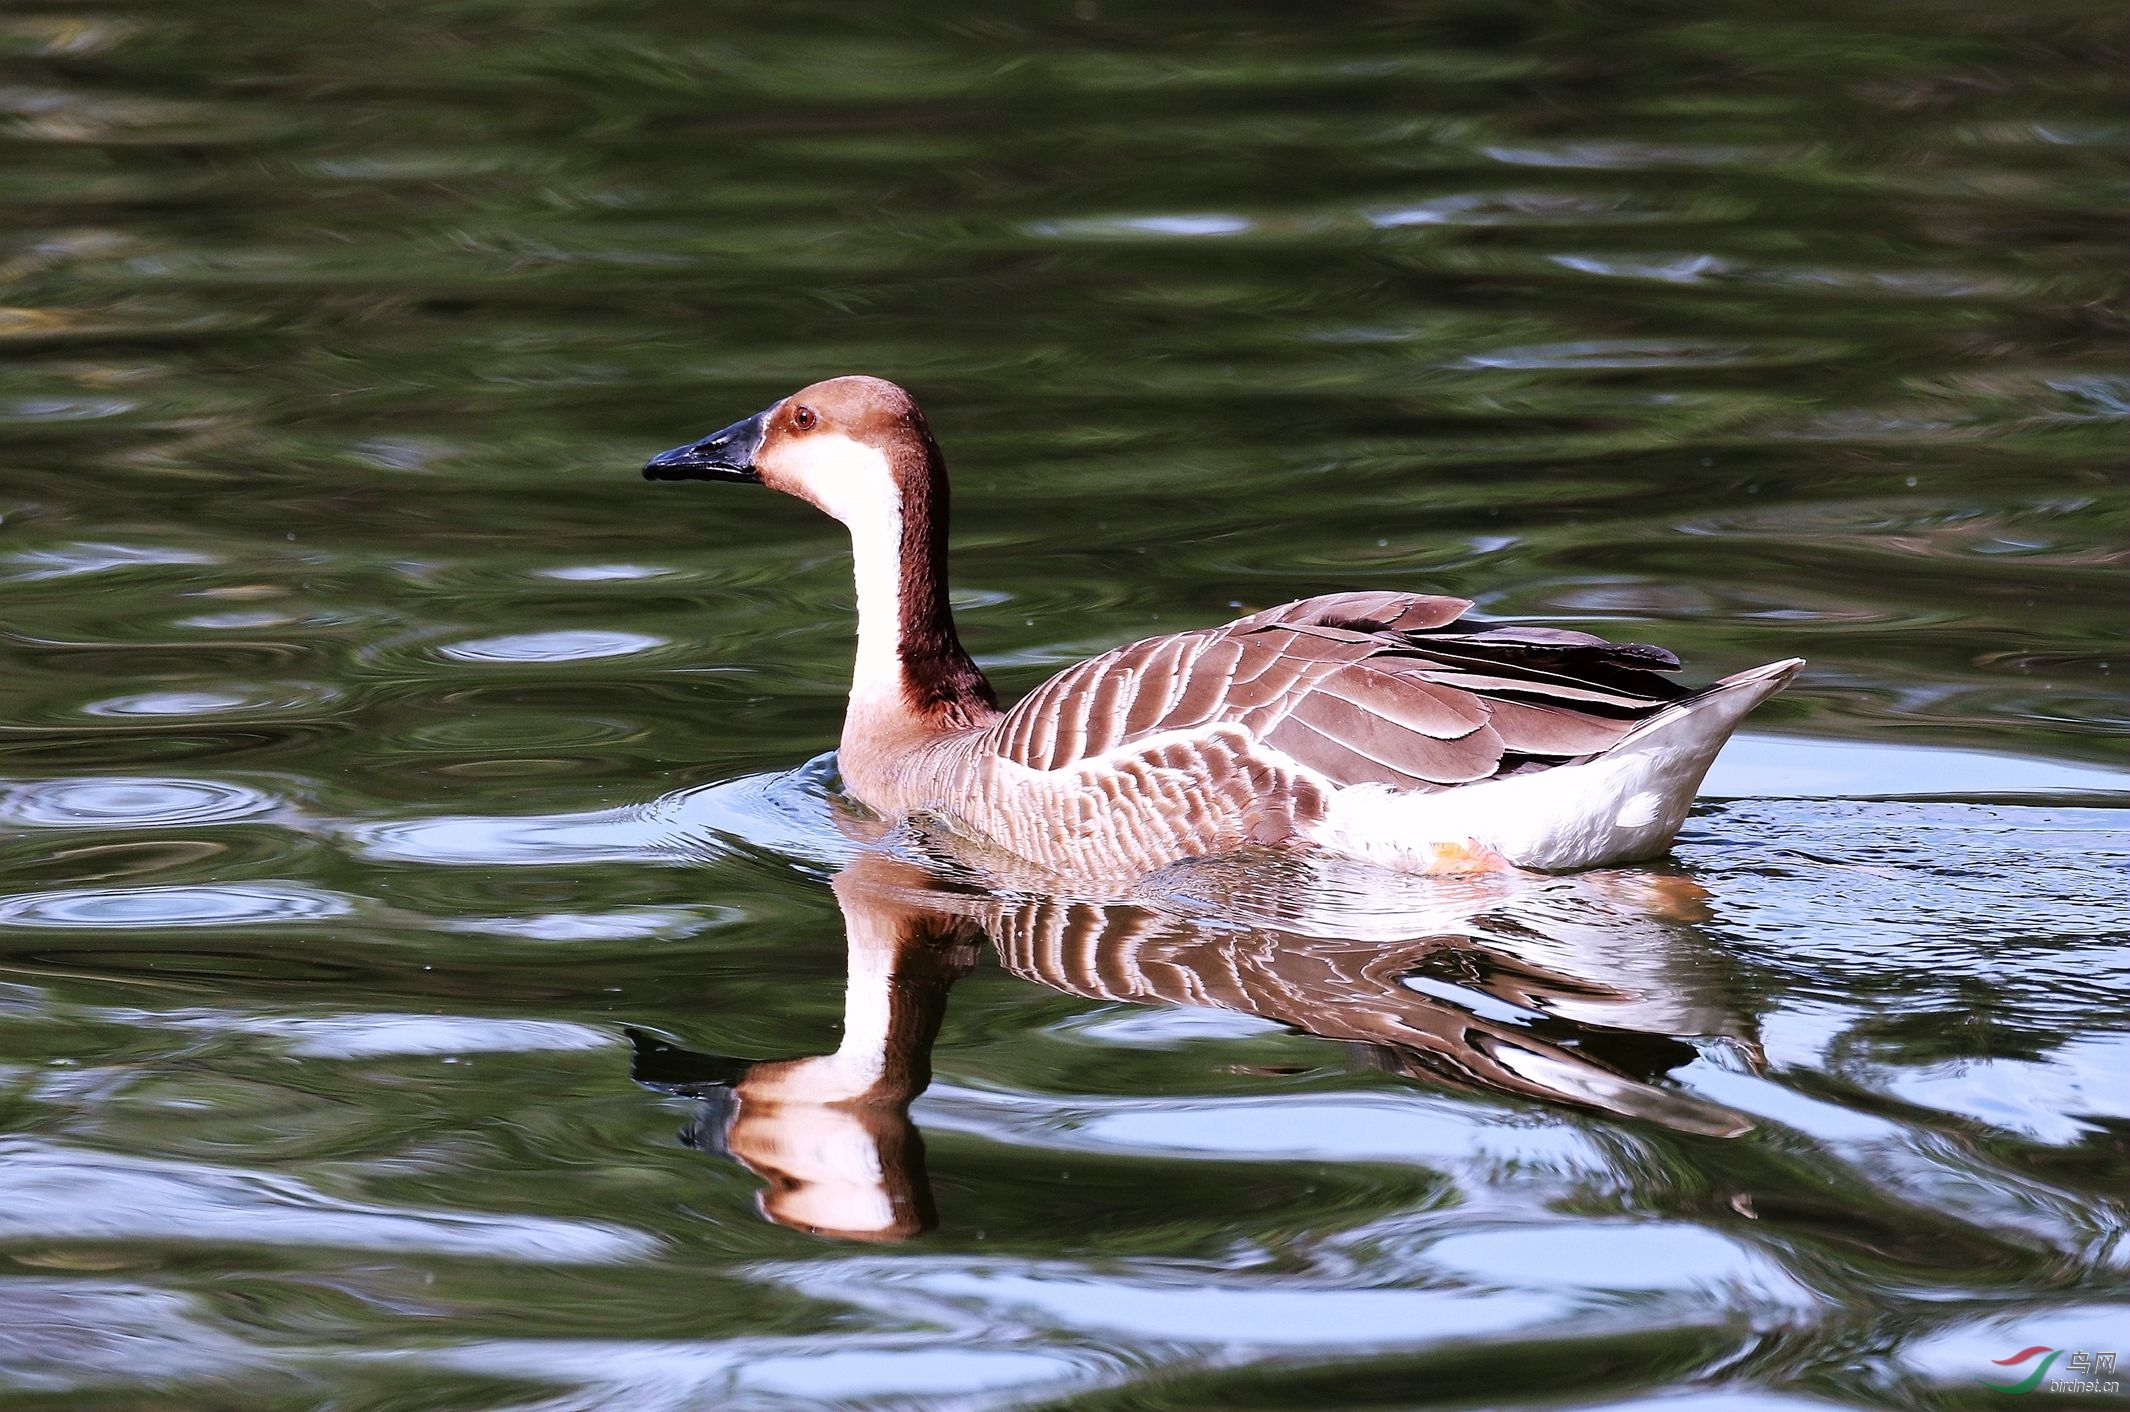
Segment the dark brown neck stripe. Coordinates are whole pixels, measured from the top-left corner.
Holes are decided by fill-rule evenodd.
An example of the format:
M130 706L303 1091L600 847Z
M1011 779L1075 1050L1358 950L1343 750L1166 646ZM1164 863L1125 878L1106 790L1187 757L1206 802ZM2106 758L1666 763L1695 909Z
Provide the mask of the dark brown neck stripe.
M915 439L896 447L894 472L901 492L902 509L899 554L899 645L905 697L914 711L955 724L972 724L997 710L996 693L960 643L954 627L947 585L948 488L943 458L929 434L920 430Z

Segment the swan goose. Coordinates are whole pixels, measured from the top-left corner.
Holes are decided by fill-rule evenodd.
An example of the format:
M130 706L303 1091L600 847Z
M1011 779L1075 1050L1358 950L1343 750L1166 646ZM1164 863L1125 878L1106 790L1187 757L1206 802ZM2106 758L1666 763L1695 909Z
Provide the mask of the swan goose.
M1006 712L955 634L946 581L948 486L943 459L922 412L907 391L878 377L847 376L816 383L733 425L649 460L645 477L758 483L809 502L850 529L856 582L857 652L838 760L846 791L885 818L913 818L1058 877L1134 878L1177 860L1261 846L1314 848L1415 872L1514 866L1551 872L1648 859L1667 851L1713 758L1746 713L1792 678L1802 660L1776 661L1692 691L1667 679L1680 663L1661 647L1610 643L1586 633L1472 622L1467 599L1388 591L1341 592L1279 605L1226 624L1136 641L1064 670Z

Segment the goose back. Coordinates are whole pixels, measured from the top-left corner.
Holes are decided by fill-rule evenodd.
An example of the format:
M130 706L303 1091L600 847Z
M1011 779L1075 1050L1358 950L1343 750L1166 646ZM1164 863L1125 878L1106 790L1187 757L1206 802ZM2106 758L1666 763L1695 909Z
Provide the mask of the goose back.
M1690 694L1663 675L1680 666L1673 654L1649 645L1612 643L1586 633L1552 629L1464 625L1467 599L1390 592L1351 592L1291 602L1227 624L1135 642L1071 667L1037 688L990 728L992 751L1034 771L1065 770L1161 737L1233 727L1336 786L1379 784L1406 791L1429 792L1588 757L1616 745L1641 721Z

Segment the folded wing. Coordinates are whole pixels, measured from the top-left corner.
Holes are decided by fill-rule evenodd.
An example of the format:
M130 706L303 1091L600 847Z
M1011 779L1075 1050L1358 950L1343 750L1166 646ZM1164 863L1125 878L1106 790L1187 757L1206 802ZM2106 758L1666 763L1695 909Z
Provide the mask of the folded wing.
M1074 666L1037 688L994 727L998 753L1032 769L1065 769L1153 738L1233 726L1338 785L1371 783L1424 792L1548 766L1604 752L1647 716L1691 694L1664 676L1680 664L1661 647L1609 643L1590 634L1543 628L1460 626L1470 603L1463 599L1387 592L1352 592L1292 602L1225 625L1135 642Z

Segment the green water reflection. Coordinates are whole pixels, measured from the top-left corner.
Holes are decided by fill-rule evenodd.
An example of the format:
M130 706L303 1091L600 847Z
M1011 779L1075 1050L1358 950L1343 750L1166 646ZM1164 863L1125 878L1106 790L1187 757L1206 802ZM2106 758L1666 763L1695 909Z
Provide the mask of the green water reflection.
M2125 1321L2130 864L2124 831L2124 22L2103 4L1571 8L1545 4L826 6L25 3L0 19L0 1399L27 1406L1380 1406L1634 1402L1973 1406L1990 1360L2026 1347L2117 1349ZM887 1215L888 1242L776 1207L784 1130L734 1086L848 1047L853 932L829 880L858 866L825 791L850 656L848 563L837 527L773 496L663 494L634 480L643 457L827 374L887 374L921 395L955 472L957 620L1007 695L1117 642L1336 587L1409 587L1679 650L1698 679L1792 654L1811 659L1665 867L1458 911L1360 898L1301 936L1266 872L1182 880L1132 909L958 890L932 971L926 1059L809 1153Z

